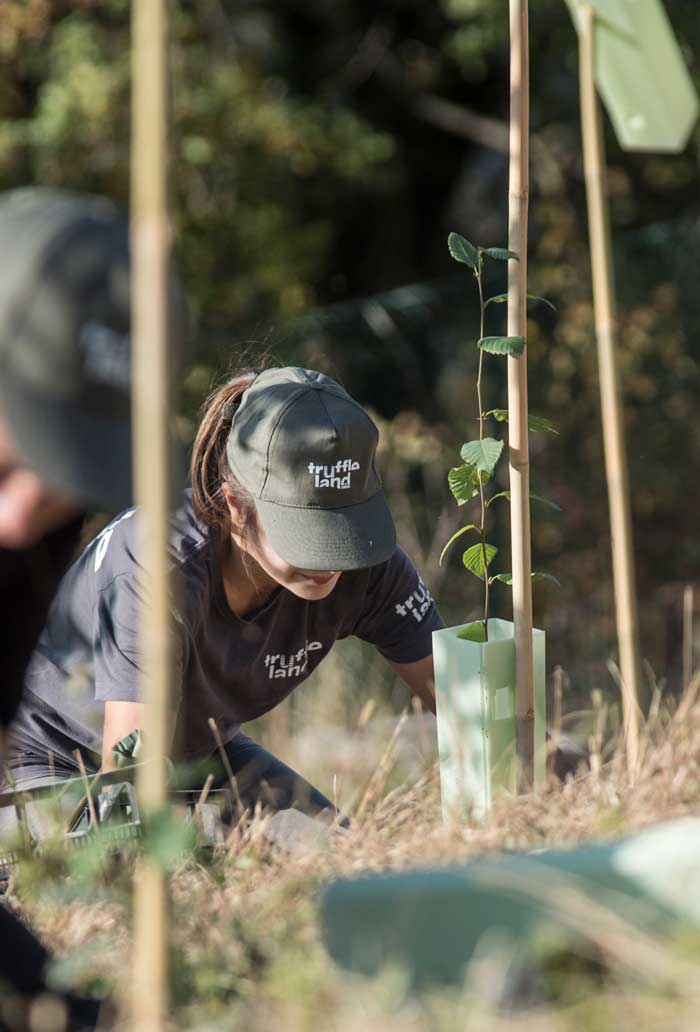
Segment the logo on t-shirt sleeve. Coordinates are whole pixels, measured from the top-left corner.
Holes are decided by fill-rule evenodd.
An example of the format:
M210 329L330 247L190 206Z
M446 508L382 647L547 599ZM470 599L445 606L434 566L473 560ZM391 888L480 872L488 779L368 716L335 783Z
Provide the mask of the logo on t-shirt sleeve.
M107 552L110 542L115 530L119 523L134 516L136 510L132 508L126 511L113 521L94 539L92 543L95 547L94 565L94 573L99 572Z
M308 668L308 653L322 649L324 645L319 641L307 641L304 646L295 653L289 654L266 654L264 664L268 671L268 679L299 677L304 675Z
M403 617L409 614L419 623L421 622L433 602L433 598L419 575L418 578L418 587L402 602L396 604L395 611L398 615Z

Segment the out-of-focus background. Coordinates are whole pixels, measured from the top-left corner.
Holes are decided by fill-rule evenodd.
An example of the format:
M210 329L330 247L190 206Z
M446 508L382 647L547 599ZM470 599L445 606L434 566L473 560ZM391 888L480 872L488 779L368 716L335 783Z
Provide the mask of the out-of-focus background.
M191 0L172 3L172 181L176 254L189 291L203 348L182 384L179 421L183 434L192 437L198 407L214 379L241 358L252 363L264 351L274 360L320 367L337 377L374 414L382 430L382 469L402 542L418 563L449 624L479 616L480 586L461 566L459 549L439 568L439 550L464 516L447 492L446 473L474 428L477 313L473 281L448 256L445 237L452 229L485 246L506 243L508 36L506 5L487 0ZM540 0L531 10L532 138L529 289L552 300L558 311L533 307L528 331L531 410L554 421L560 435L531 435L532 489L561 505L561 513L533 504L533 567L557 576L562 588L535 587L535 623L547 631L548 669L564 668L565 708L587 707L594 687L616 695L607 663L615 654L609 530L601 440L579 131L576 37L564 0ZM700 555L696 494L700 432L700 131L680 156L623 154L606 126L618 293L621 311L620 354L633 501L641 638L648 692L655 679L675 690L680 680L682 587L696 580ZM39 183L103 192L129 204L129 3L125 0L4 0L0 28L0 188ZM262 735L298 739L310 723L349 726L402 708L406 694L365 648L347 642L297 695L267 719ZM695 81L700 85L700 23L696 0L667 0L666 7ZM504 361L487 359L486 407L506 405ZM491 539L500 545L499 570L509 570L507 507L494 508ZM511 617L509 588L494 589L493 615ZM493 292L504 290L503 266L491 270ZM503 306L490 316L492 333L502 329Z

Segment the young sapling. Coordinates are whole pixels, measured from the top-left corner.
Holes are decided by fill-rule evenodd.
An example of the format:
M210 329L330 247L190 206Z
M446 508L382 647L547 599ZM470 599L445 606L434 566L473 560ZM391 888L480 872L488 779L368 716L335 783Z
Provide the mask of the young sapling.
M510 499L510 491L502 491L488 496L486 486L491 479L504 448L504 440L486 436L486 420L492 419L500 423L508 421L507 409L484 409L482 395L484 354L518 357L522 356L525 346L525 338L521 336L485 336L486 313L489 305L507 303L507 293L484 298L484 269L488 260L497 261L519 260L518 255L504 248L484 248L473 244L455 232L449 234L448 245L451 256L470 269L475 279L479 297L480 317L478 346L479 358L476 385L479 432L478 439L465 442L460 449L462 464L449 470L448 481L453 496L460 507L478 496L479 504L479 521L462 526L447 542L440 555L440 563L454 542L466 534L475 534L478 540L463 552L463 565L484 583L483 618L470 623L458 633L460 638L476 642L488 641L488 621L491 585L497 581L512 585L512 575L508 573L490 573L490 566L498 551L497 547L487 541L487 510L494 501L501 498ZM551 422L543 417L531 415L527 418L530 432L557 432ZM559 506L531 492L530 498L557 510ZM552 575L544 573L532 573L533 580L547 580L558 583ZM527 294L528 300L546 304L554 310L552 303L537 295Z

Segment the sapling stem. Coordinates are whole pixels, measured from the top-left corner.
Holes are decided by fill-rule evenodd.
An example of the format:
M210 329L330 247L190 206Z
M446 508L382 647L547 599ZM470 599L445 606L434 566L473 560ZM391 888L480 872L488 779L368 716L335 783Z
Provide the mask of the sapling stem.
M484 614L483 618L484 640L488 642L489 579L485 529L486 509L484 491L483 472L479 470L478 477L480 504L480 535L482 548L484 571ZM482 400L482 378L484 351L480 349L477 380L477 391L479 422L479 440L483 442L484 434L484 408ZM480 340L485 334L485 306L482 281L483 257L479 252L478 264L475 274L477 280L480 308Z

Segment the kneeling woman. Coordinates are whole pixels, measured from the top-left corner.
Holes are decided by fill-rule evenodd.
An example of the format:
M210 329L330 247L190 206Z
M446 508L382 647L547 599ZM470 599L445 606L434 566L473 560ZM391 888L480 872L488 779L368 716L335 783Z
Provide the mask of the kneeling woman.
M240 726L272 709L311 674L337 639L355 635L373 644L425 705L434 710L431 632L443 625L434 603L407 555L396 545L394 528L374 462L378 431L368 415L333 379L314 371L291 367L244 372L220 387L208 400L193 448L191 485L173 522L170 553L179 577L179 599L172 612L176 655L173 704L176 709L173 759L193 762L216 753L209 719L216 721L245 806L296 807L311 815L333 808L328 798L242 733ZM28 673L24 703L13 730L12 773L19 789L78 774L75 751L80 750L88 770L113 769L113 744L143 723L139 687L138 609L141 592L138 509L123 512L90 544L64 578Z

